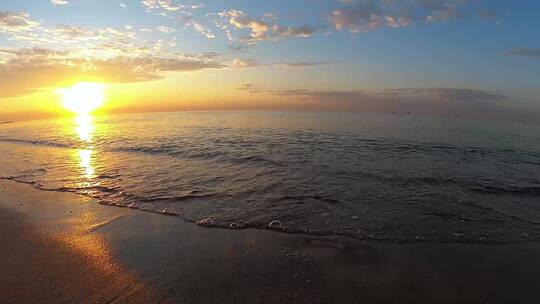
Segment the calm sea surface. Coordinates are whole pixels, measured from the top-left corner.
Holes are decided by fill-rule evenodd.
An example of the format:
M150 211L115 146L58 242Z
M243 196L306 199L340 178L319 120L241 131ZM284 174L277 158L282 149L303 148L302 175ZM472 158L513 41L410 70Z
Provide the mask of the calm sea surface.
M325 235L347 235L355 238L400 241L513 242L540 239L540 126L476 121L454 118L438 118L392 115L284 112L248 112L204 112L160 113L11 123L0 125L0 177L30 184L39 189L74 192L97 198L102 203L165 213L205 225L231 228L252 227Z

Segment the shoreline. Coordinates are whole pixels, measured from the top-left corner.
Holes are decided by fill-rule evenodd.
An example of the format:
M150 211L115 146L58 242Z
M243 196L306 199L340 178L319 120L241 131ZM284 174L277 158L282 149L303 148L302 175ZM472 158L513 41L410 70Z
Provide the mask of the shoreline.
M0 303L87 303L100 302L139 303L356 303L364 301L368 303L470 303L487 302L492 303L533 302L538 299L535 282L540 274L540 242L505 244L417 243L391 243L375 241L358 241L345 238L282 233L257 229L207 229L176 217L126 208L114 208L78 194L38 190L30 185L8 180L0 180L0 242L6 250L0 251Z
M9 177L0 177L0 182L5 181L17 183L30 186L37 191L42 191L63 194L78 195L94 201L98 204L105 206L126 209L135 210L139 212L146 212L163 216L172 217L189 224L197 225L209 229L240 230L251 229L271 232L310 237L333 238L340 238L354 242L368 242L372 243L376 242L392 244L432 244L483 245L500 246L533 243L540 243L540 240L526 237L519 241L502 241L487 239L481 240L465 240L461 242L453 240L436 240L423 238L415 240L388 239L371 238L367 237L363 238L357 238L348 234L332 234L318 233L313 231L309 232L289 230L286 226L281 229L277 229L269 228L263 225L258 225L242 224L235 228L211 224L200 224L203 220L199 221L191 220L180 216L176 213L165 209L161 212L155 210L128 206L120 204L101 202L97 199L88 195L74 191L50 189L42 189L37 187L31 182L22 181Z

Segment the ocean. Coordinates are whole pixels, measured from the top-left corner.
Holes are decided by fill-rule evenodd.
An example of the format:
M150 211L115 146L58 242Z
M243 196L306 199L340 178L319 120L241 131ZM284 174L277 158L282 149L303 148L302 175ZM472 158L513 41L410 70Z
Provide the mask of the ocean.
M411 115L307 112L221 111L131 114L7 123L0 125L0 178L31 184L39 190L73 192L92 197L104 204L161 213L205 226L231 229L256 228L317 235L339 235L360 239L399 242L447 242L492 243L526 242L540 239L540 126L500 122L478 121L461 118L422 117Z

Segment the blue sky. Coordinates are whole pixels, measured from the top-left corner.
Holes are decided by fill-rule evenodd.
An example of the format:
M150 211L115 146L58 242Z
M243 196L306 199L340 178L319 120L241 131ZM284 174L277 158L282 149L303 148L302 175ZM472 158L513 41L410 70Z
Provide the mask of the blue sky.
M456 101L458 105L477 102L493 105L500 112L500 106L521 109L540 108L540 1L466 0L218 0L185 1L181 0L40 0L22 1L3 1L0 5L0 48L7 54L0 66L0 74L25 69L20 63L31 61L34 69L38 49L56 52L39 52L39 66L61 70L73 78L73 66L83 60L92 67L94 74L106 74L101 64L115 67L111 77L103 77L107 83L138 83L180 80L184 77L195 77L200 81L212 81L214 75L219 75L220 83L215 85L223 89L225 80L230 82L229 100L242 89L253 101L286 98L323 104L358 104L369 98L368 104L390 96L397 102L403 97L405 105L424 99L442 99L445 104ZM58 85L41 80L15 85L3 99L21 98L42 89ZM400 88L404 97L384 92ZM195 72L203 75L185 76Z

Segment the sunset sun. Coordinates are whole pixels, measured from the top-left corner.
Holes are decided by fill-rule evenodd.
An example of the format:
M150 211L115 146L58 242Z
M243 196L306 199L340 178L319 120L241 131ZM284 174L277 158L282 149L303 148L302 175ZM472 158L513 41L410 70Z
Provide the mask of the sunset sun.
M80 115L89 114L103 105L105 98L103 85L95 83L82 82L76 84L70 88L60 89L59 92L61 94L64 107L70 111Z

